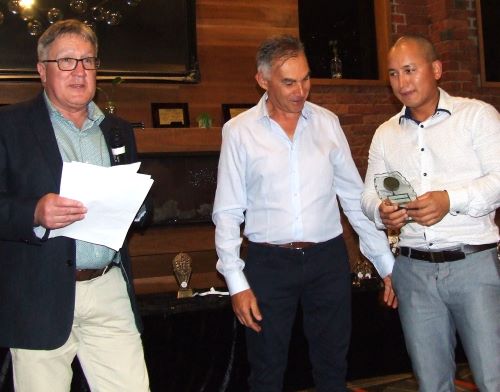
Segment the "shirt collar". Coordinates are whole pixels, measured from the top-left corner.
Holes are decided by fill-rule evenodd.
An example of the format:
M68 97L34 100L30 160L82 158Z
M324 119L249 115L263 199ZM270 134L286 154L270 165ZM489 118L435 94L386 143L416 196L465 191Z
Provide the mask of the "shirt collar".
M268 94L269 93L265 92L257 105L257 109L258 117L259 120L263 118L265 118L270 119L270 118L266 103L268 99ZM308 102L306 101L301 113L302 117L307 120L310 116L312 113L311 109L309 106Z
M439 94L439 99L434 115L439 112L444 112L450 115L452 114L452 105L449 94L448 94L442 89L438 86ZM414 119L411 115L410 108L404 106L400 113L399 124L405 119L411 120L418 124L421 123Z
M100 124L103 120L105 116L98 106L92 101L90 101L87 106L87 116L88 120L92 123ZM59 117L64 118L64 117L60 112L53 104L49 98L45 90L44 89L43 95L48 108L49 114L51 118L55 116Z

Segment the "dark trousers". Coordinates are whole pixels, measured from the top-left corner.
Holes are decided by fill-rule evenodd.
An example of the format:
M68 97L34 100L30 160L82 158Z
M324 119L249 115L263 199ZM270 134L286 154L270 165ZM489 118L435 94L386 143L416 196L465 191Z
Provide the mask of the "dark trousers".
M346 357L350 338L351 324L351 294L350 271L345 243L341 235L331 240L303 250L288 249L250 243L245 268L245 273L258 302L263 318L261 323L262 329L259 334L248 328L246 332L248 357L251 370L249 380L251 392L281 392L283 387L283 379L288 357L288 351L291 333L299 301L302 305L304 330L309 346L309 354L313 369L313 376L317 392L346 391L345 381L347 366Z

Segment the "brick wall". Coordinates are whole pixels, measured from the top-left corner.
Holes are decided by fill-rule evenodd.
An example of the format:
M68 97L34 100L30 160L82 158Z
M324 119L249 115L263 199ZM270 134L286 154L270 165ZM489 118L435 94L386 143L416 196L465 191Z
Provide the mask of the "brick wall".
M498 109L500 108L500 95L497 88L485 88L480 86L480 72L476 4L476 0L391 0L392 10L392 30L394 39L400 35L409 32L413 32L423 34L430 38L437 50L443 63L443 76L441 82L441 86L452 94L482 99L492 104Z
M486 88L480 85L477 19L476 14L475 0L391 0L392 40L405 33L418 33L429 37L434 44L443 62L443 76L439 85L452 94L481 99L500 109L500 95L497 88L492 87ZM362 176L366 171L368 150L373 133L379 124L395 114L401 107L400 103L393 97L389 87L383 86L315 86L312 91L311 100L325 106L339 115L342 126L349 140L354 158Z

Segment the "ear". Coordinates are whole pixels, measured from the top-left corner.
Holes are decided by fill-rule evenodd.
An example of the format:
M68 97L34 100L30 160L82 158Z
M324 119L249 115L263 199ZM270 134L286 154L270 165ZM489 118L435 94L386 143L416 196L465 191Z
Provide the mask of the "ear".
M441 78L442 74L442 65L441 61L437 60L436 60L432 62L432 67L435 80L439 80Z
M37 65L37 70L40 76L41 81L44 86L46 82L46 68L44 63L38 62Z
M268 81L265 77L263 73L260 70L255 76L255 78L257 82L261 88L267 91L268 89Z

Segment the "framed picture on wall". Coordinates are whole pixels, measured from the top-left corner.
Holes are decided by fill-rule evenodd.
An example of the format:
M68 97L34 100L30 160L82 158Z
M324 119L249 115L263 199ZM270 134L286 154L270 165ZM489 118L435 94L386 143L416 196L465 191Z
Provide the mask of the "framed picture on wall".
M237 104L222 104L222 124L223 124L232 118L252 107L256 105L255 104L245 103L239 103Z
M181 128L190 126L189 120L188 103L151 103L152 111L153 127L158 128Z

